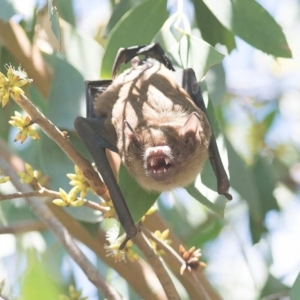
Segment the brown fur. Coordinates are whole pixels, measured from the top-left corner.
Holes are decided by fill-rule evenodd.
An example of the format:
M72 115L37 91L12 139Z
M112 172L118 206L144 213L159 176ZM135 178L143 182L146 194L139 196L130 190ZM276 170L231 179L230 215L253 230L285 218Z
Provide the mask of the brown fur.
M105 125L108 130L117 136L117 146L122 162L136 179L140 185L149 190L165 191L181 186L185 186L192 182L201 170L203 163L208 156L208 148L211 135L211 128L205 115L194 103L189 97L185 90L176 83L173 73L161 64L154 62L148 62L143 65L139 65L127 70L116 78L106 91L97 98L95 102L96 114L107 118ZM166 145L170 147L170 153L164 153L172 158L172 168L167 172L168 176L158 180L150 176L145 166L145 150L150 147L157 147ZM197 112L196 127L182 129L193 112ZM125 120L130 125L123 125Z

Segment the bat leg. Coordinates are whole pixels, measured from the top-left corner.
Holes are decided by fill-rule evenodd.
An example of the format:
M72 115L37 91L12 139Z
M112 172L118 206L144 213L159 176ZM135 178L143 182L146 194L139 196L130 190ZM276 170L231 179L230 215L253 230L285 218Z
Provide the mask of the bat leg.
M209 147L209 150L211 154L209 158L213 169L217 179L217 187L218 193L225 196L228 200L232 200L232 196L227 192L230 186L229 180L224 168L219 152L214 133L212 131L212 135ZM193 69L185 69L180 75L182 86L188 93L197 106L204 112L209 122L210 122L202 95L200 86L197 80Z
M108 131L105 134L104 119L76 117L74 125L77 131L91 155L108 189L117 214L120 222L126 233L126 237L120 246L120 249L124 248L127 242L137 234L137 229L131 215L121 191L109 164L108 160L105 153L105 147L113 151L118 152L114 142L110 140ZM106 135L106 138L102 137Z
M136 56L139 55L145 55L149 57L153 58L165 65L169 70L175 71L169 59L161 47L159 43L153 43L149 45L137 46L126 48L120 48L116 56L113 67L113 78L115 78L119 70L121 65L128 62Z
M94 81L86 81L85 83L86 89L85 87L86 95L86 101L87 117L93 118L97 118L94 110L94 101L97 96L103 93L112 82L112 80L96 80Z

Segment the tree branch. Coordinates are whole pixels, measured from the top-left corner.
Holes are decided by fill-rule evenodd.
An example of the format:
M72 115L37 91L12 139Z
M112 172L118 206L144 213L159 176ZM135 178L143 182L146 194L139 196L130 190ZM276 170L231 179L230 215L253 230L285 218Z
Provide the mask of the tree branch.
M139 231L137 235L133 239L134 243L137 245L144 255L151 266L154 270L164 289L168 298L169 299L180 300L180 298L175 287L173 282L170 277L161 259L154 250L149 241L146 237L142 231Z
M55 216L72 235L77 240L81 242L91 249L98 257L110 267L117 271L133 288L141 297L142 299L155 300L168 300L163 289L152 268L142 259L133 262L129 261L125 262L123 261L116 263L112 257L106 257L107 253L103 246L106 242L106 237L104 231L99 230L97 237L92 237L91 235L80 223L67 213L67 211L55 205L51 202L46 202L47 206ZM21 158L11 152L8 148L4 141L0 139L0 153L13 167L18 172L24 172L24 163Z
M89 184L94 189L97 194L106 200L109 200L110 198L107 188L104 183L100 180L99 176L93 168L89 161L82 156L77 150L66 136L48 119L42 114L26 96L21 95L19 100L14 99L17 104L31 117L32 121L39 125L44 132L59 146L72 161L76 165L81 169Z
M151 231L159 230L162 232L167 228L170 230L169 237L172 241L172 248L179 249L179 245L183 243L178 237L170 228L164 219L160 216L158 212L154 212L154 213L146 217L143 223L145 227L146 227ZM180 274L180 266L174 261L173 256L168 255L164 257L164 260L168 266L175 275L181 282L190 295L191 299L195 300L199 300L197 290L192 282L187 277ZM198 279L208 295L210 299L215 300L220 300L222 299L219 294L215 291L205 276L202 270L199 270L195 275Z
M173 263L178 265L178 270L180 270L180 268L185 262L179 254L171 247L167 244L162 241L154 234L148 229L146 227L142 226L141 227L142 232L146 235L148 239L152 239L159 247L161 249L163 249L166 255L167 256L175 262ZM180 276L184 277L185 276L194 286L194 287L198 294L198 299L205 300L211 300L211 299L205 290L200 281L195 274L195 272L189 273L191 272L185 272Z
M47 228L42 222L38 221L23 221L25 222L20 222L17 224L12 225L10 226L6 226L0 227L0 234L20 234L32 231L41 231L46 229Z
M27 202L35 213L45 225L49 227L73 259L80 267L89 279L99 290L106 298L111 299L116 299L121 300L121 298L117 291L103 279L97 270L85 256L79 248L63 225L54 215L49 209L46 204L41 202L38 197L31 197L29 198L25 198ZM18 176L11 166L4 158L1 154L0 156L0 167L10 178L12 183L20 192L24 193L33 192L31 187L20 182Z

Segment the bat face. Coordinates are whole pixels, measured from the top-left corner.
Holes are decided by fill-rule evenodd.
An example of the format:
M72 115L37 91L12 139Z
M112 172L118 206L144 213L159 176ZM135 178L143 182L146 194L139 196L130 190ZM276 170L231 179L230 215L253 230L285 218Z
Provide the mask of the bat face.
M164 191L179 187L183 187L191 183L200 172L204 162L208 156L208 151L211 135L211 127L204 113L196 106L183 89L178 86L172 73L162 65L158 63L147 63L129 69L115 79L111 86L101 96L96 99L95 106L97 114L106 118L107 128L114 128L117 139L116 144L123 163L141 186L148 190Z
M200 117L197 113L192 113L187 119L185 124L181 125L180 124L164 125L157 127L152 127L142 130L138 133L133 131L126 123L124 133L127 140L127 149L124 151L123 162L142 187L149 190L164 191L173 189L177 187L184 187L193 181L200 172L204 162L208 156L208 150L211 132L209 125L204 118L204 124L201 124Z

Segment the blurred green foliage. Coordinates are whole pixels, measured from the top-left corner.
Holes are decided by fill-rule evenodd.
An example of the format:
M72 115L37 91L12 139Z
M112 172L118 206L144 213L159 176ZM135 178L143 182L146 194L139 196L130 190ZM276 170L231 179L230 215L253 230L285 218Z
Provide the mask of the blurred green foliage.
M35 26L41 26L45 20L52 24L46 33L48 37L53 33L61 44L61 51L57 51L57 44L50 39L46 40L51 51L44 52L43 57L51 70L50 90L48 96L42 96L37 86L32 85L27 92L28 96L56 126L63 130L67 130L71 140L87 158L89 155L75 133L73 123L76 116L85 114L84 81L100 78L110 78L112 65L118 49L124 47L160 42L177 68L193 67L200 81L209 69L213 68L208 75L215 74L215 81L203 82L203 93L218 141L223 162L228 162L228 171L234 196L233 211L241 204L247 204L248 227L253 243L260 241L267 232L265 219L268 212L280 209L274 191L278 185L284 185L293 193L297 193L296 185L289 173L289 169L298 161L299 151L289 144L270 146L266 141L266 137L280 113L278 105L261 120L251 119L250 130L246 128L243 147L250 153L250 158L243 155L230 133L234 123L231 105L238 105L235 96L226 92L226 73L222 66L213 67L222 62L224 55L217 50L222 44L229 54L236 48L236 36L263 52L276 57L291 57L291 51L281 28L270 14L257 2L253 0L226 1L210 0L194 0L188 3L192 6L193 14L188 17L179 7L174 15L170 16L166 0L146 0L142 1L122 0L116 4L111 0L110 18L94 25L101 30L101 45L88 34L78 30L72 1L48 1L49 20L43 14L36 18L37 6L33 7L31 19L23 20L21 24L29 38L31 36L26 23L33 22ZM222 218L228 201L214 192L216 184L211 167L206 164L199 183L192 185L184 195L176 191L168 196L177 204L167 207L165 196L161 197L159 203L160 211L184 243L203 247L216 239L228 222ZM27 141L23 146L12 144L13 129L7 124L14 110L19 110L11 100L5 109L0 111L0 137L27 162L50 177L50 187L56 190L60 187L69 191L69 181L65 174L72 172L73 166L70 161L53 142L43 135L40 141ZM18 269L17 274L22 273L23 279L19 287L23 300L56 299L63 286L64 291L73 280L61 273L56 279L56 285L43 266L37 252L28 249L26 260L27 267L25 273ZM155 193L149 193L141 189L122 167L120 175L120 185L134 217L137 222L160 196ZM0 224L11 224L36 218L22 200L1 202ZM102 218L97 213L85 207L67 210L77 221L96 223ZM274 279L268 270L268 280L255 292L263 296L284 290L286 286L278 279ZM6 22L18 12L12 1L0 0L0 20ZM0 69L4 73L4 64L10 62L18 65L18 60L0 41ZM296 300L299 293L299 276L291 292L291 299ZM287 164L285 159L290 147L295 155ZM46 245L52 244L48 236L44 235ZM90 199L97 201L94 195L89 195ZM280 94L275 101L280 101ZM36 43L41 37L37 35ZM200 205L193 197L205 206Z

